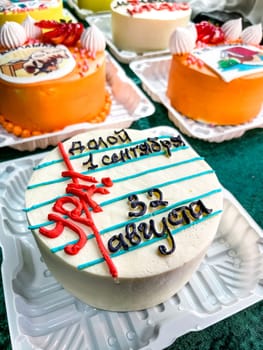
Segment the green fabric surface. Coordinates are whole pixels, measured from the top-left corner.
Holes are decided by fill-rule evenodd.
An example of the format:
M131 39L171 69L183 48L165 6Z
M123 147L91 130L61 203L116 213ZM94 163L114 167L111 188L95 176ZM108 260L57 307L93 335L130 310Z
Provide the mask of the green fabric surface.
M205 157L206 161L214 168L222 185L231 192L254 219L261 228L263 225L263 129L255 129L246 132L242 137L219 143L211 143L185 136L186 139L201 156ZM166 350L263 350L263 301L261 301L201 331L192 332L182 336L175 340ZM156 110L153 115L139 120L132 124L131 128L140 129L145 129L158 126L169 126L174 127L174 124L169 120L166 108L162 104L155 103ZM0 349L11 349L10 340L2 285L0 282ZM5 147L0 149L0 162L37 153L44 151L42 150L37 150L33 152L20 152L8 147ZM127 65L122 65L128 75L136 84L140 86L140 80L132 73Z

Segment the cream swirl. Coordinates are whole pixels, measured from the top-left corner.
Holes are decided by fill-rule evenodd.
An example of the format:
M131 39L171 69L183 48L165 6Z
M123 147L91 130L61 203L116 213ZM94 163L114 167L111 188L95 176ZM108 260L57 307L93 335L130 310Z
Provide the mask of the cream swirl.
M262 25L260 22L259 24L248 26L250 27L245 28L241 34L241 38L243 43L246 44L256 45L260 44L260 43L262 39Z
M194 23L191 22L184 28L188 29L193 36L194 41L196 42L196 41L198 37L197 31L196 27Z
M22 22L22 26L24 27L26 33L27 39L37 39L41 37L42 33L41 29L35 25L35 20L29 15L27 15L26 19Z
M241 35L242 29L242 20L243 19L240 18L236 19L230 20L224 23L221 28L223 30L225 37L226 40L229 41L235 41L239 39Z
M196 40L196 34L192 28L193 27L179 27L174 30L170 38L169 45L171 54L181 55L189 53L195 48Z
M96 26L92 25L86 29L82 34L80 40L81 46L89 51L93 54L96 54L96 52L101 52L105 50L106 44L105 39L103 34Z
M16 48L23 45L26 41L27 39L25 30L22 25L19 24L15 22L7 21L2 26L0 32L0 46L1 46L7 49L11 49Z

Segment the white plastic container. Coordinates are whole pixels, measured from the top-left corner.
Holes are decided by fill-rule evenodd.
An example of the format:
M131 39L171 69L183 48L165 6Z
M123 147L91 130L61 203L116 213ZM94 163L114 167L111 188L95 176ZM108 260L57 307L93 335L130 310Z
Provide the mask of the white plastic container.
M201 330L263 299L263 234L260 228L228 191L224 190L224 210L222 220L217 235L200 267L191 280L181 291L166 302L152 308L136 312L108 312L95 309L81 302L65 291L50 273L41 257L32 235L27 226L26 215L23 211L24 205L24 193L33 168L45 154L41 154L1 163L0 178L0 242L3 252L2 275L4 293L12 345L14 350L60 350L64 349L77 350L160 350L170 345L178 337L191 331ZM159 127L148 131L154 136L165 134L177 135L175 128Z

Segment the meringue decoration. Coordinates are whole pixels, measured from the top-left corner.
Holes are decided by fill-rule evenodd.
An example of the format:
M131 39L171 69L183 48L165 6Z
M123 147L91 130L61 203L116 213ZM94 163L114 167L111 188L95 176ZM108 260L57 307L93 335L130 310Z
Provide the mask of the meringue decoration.
M81 46L89 51L94 54L96 54L96 52L101 52L105 50L106 44L105 39L103 34L96 26L92 25L91 26L84 30L80 38L80 40Z
M28 14L26 18L22 23L23 28L24 27L27 37L27 39L38 39L40 38L42 34L42 30L34 24L37 22Z
M26 42L27 38L25 30L23 26L18 23L9 21L6 21L2 26L0 32L0 46L1 46L7 49L13 49L23 45Z
M192 34L195 41L196 42L198 36L196 26L193 22L190 22L185 28L189 30Z
M241 17L239 18L230 20L224 23L221 28L223 30L225 37L226 40L229 41L235 41L239 39L241 35L242 29L242 19Z
M253 25L246 28L242 31L241 36L242 41L244 44L259 45L262 39L262 25L260 22L259 24Z
M169 45L170 49L170 53L178 55L183 55L191 52L195 47L196 41L196 37L193 30L189 27L179 27L175 29L170 38Z

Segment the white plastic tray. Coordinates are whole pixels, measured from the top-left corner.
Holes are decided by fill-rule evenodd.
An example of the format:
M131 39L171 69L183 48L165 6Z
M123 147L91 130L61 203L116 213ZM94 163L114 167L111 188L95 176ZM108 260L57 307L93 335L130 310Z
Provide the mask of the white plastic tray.
M122 313L101 311L82 303L63 289L51 275L41 257L32 235L28 230L24 207L24 193L33 168L44 155L42 154L2 163L0 173L0 242L3 252L2 276L5 299L12 345L14 350L60 350L64 349L77 350L160 350L170 345L178 337L191 331L197 331L205 328L263 299L263 235L260 228L228 191L224 190L224 210L222 220L216 237L199 269L194 275L191 280L181 291L166 302L155 307L137 312L128 312ZM151 135L171 134L178 135L175 129L166 127L150 129Z
M131 51L121 50L117 48L114 44L112 40L111 23L111 15L110 11L103 11L95 13L89 10L79 8L76 0L67 0L67 2L70 7L78 17L86 21L89 25L93 24L97 26L103 33L106 39L109 49L113 56L123 63L129 63L136 59L159 56L163 54L167 54L168 50L151 51L147 52L138 53Z
M248 130L256 128L263 128L263 108L259 115L255 118L251 122L234 126L217 126L195 121L184 116L178 112L171 106L170 101L167 97L166 94L171 57L169 54L161 57L143 59L131 62L130 67L141 80L143 89L145 90L154 101L162 103L167 109L170 120L179 128L181 132L189 136L211 142L222 142L231 139L240 137Z
M155 110L154 106L141 90L136 85L125 73L118 63L108 54L107 59L107 87L112 99L112 104L110 113L104 122L100 123L83 123L71 125L66 127L62 130L55 132L27 138L21 138L7 132L0 126L0 147L8 146L21 151L32 151L38 148L44 149L50 145L57 145L58 142L63 140L83 131L101 128L127 128L135 121L141 118L149 116L153 114Z

